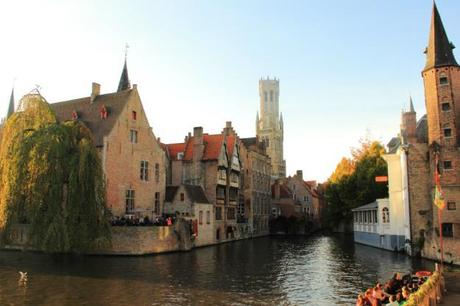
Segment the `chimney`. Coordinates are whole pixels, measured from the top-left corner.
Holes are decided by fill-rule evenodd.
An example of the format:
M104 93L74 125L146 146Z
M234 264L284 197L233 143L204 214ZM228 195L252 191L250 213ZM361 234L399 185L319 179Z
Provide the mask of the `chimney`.
M235 132L232 126L232 122L230 121L226 121L226 123L225 127L223 131L224 136L235 135Z
M303 180L303 171L301 170L297 170L296 173L297 178L300 178L298 179Z
M92 85L92 90L91 95L90 102L93 103L95 99L99 94L100 96L100 91L101 85L97 83L93 82Z
M203 135L203 128L201 127L194 127L193 134L194 139L193 140L193 160L195 161L199 161L202 159L204 150Z

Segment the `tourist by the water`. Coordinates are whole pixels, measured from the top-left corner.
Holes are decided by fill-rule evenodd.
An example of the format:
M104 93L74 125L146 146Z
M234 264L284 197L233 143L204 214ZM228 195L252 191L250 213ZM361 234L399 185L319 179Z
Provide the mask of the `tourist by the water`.
M361 294L359 294L357 299L356 306L365 306L365 299L363 295Z
M396 296L395 295L391 295L389 299L389 303L386 304L386 306L399 306L399 304L396 299Z

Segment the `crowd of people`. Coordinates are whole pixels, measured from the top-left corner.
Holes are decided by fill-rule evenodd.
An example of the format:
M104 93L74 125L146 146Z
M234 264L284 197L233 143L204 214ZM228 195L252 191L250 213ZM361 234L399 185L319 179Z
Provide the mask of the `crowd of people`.
M355 306L394 306L405 305L407 302L411 293L416 292L419 288L427 279L429 275L414 275L408 274L401 277L400 273L395 273L393 277L385 284L378 283L372 288L367 289L365 293L359 295Z
M139 217L131 215L127 216L120 217L118 216L111 218L111 226L168 226L172 225L175 221L175 217L167 216L156 217L153 221L147 216L143 217Z

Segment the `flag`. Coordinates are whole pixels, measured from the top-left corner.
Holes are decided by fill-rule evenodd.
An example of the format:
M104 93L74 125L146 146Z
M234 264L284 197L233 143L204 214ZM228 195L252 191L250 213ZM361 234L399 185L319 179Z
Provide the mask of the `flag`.
M444 197L444 194L441 188L440 178L439 169L439 163L438 154L436 154L436 156L435 163L436 161L435 170L435 182L434 201L434 205L436 205L440 210L444 209L446 205Z

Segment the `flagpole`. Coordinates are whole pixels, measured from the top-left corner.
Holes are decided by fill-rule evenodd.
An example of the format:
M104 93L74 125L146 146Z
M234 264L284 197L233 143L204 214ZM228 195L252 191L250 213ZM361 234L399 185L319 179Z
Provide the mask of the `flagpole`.
M443 268L444 256L443 245L442 220L442 209L439 209L438 207L438 219L440 231L440 246L441 264L441 268Z

